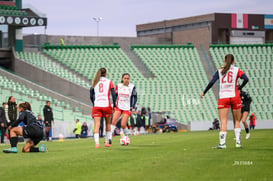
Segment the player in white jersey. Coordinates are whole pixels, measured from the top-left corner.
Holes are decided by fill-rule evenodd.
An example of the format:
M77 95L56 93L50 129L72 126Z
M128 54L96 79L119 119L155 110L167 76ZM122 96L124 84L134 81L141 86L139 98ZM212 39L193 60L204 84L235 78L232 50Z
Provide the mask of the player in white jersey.
M240 95L238 89L241 90L245 86L248 81L248 78L244 72L237 67L233 66L234 61L234 57L231 53L225 56L225 64L215 72L212 79L207 86L203 93L201 93L201 99L205 94L213 85L219 78L220 82L220 85L218 105L218 110L221 123L220 131L219 136L220 144L215 148L221 149L226 148L226 144L227 124L229 107L231 106L233 116L234 128L236 142L235 146L238 148L242 147L240 143L240 134L241 130L240 126L241 108L241 100ZM237 88L237 79L239 78L243 79L243 83Z
M117 96L116 106L115 111L113 117L111 128L111 130L112 134L120 117L122 114L121 125L121 135L124 134L127 136L128 132L127 123L131 113L131 110L135 108L137 100L137 94L136 87L128 81L130 81L130 76L127 72L122 75L122 81L116 87L115 92Z
M110 147L109 140L111 137L111 123L112 109L110 99L110 94L111 92L113 103L113 107L115 107L116 97L113 84L112 81L106 78L106 69L104 68L100 68L97 72L93 80L92 85L90 89L90 99L93 104L92 112L92 116L94 119L94 132L95 148L99 148L100 147L99 142L99 132L100 122L102 115L105 119L106 123L106 126L105 147Z

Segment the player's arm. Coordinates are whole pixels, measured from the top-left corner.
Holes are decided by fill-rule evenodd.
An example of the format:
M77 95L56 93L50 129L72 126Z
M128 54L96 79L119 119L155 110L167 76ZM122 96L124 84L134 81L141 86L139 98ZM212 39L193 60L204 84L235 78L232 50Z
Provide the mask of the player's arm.
M51 111L51 120L54 124L54 118L52 108Z
M25 113L26 112L20 112L19 114L19 118L15 121L10 124L10 127L14 127L18 126L18 124L22 121L24 121Z
M243 81L242 83L238 88L239 90L243 90L241 89L247 84L249 79L248 78L246 75L247 74L242 74L240 78L244 80Z
M10 120L8 114L8 105L6 105L5 108L5 116L8 123L10 123Z
M201 95L201 98L205 95L208 90L213 86L215 82L219 79L219 76L218 69L214 74L211 80Z
M74 128L73 133L76 133L74 132L78 129L76 128Z
M111 92L113 104L113 107L116 107L116 94L114 88L111 88L110 92L111 90Z
M94 105L95 97L95 93L94 88L91 87L90 90L90 99L93 105Z
M250 104L252 101L252 99L250 95L249 94L249 98Z
M118 85L116 85L115 92L117 98L118 96Z
M47 122L48 121L48 117L47 108L45 106L43 109L44 118Z
M134 109L136 105L137 101L137 94L136 87L134 87L132 93L130 100L131 109L132 107Z
M4 111L0 110L0 123L4 123Z
M116 97L117 99L116 90L114 88L113 82L111 80L110 85L110 90L112 98L113 104L114 109L116 106ZM117 90L117 87L116 88Z

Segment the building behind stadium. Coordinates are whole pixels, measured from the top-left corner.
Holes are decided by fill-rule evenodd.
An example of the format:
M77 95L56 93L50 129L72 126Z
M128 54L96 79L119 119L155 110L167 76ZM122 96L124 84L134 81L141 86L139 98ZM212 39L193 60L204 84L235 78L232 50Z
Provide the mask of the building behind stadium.
M273 15L259 14L242 14L220 13L213 13L204 15L169 20L165 20L161 21L143 24L136 25L137 37L157 37L163 39L172 43L173 44L179 44L192 43L196 47L203 45L207 50L210 44L246 44L253 43L258 44L265 43L273 41Z

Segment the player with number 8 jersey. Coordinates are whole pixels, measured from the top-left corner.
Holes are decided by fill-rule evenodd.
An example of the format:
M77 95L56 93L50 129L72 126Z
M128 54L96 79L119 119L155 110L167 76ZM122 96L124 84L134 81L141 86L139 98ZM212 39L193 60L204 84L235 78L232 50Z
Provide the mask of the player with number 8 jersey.
M241 148L240 139L240 134L241 130L240 126L241 110L241 105L242 107L240 95L238 89L241 90L245 86L248 81L248 78L244 72L239 68L234 66L234 57L231 53L225 56L225 64L215 72L212 79L207 86L205 90L201 94L201 99L205 95L207 91L211 88L218 79L220 80L220 84L218 106L218 110L221 123L220 131L219 136L220 144L216 148L223 149L221 148L226 148L226 144L227 124L229 107L231 106L233 116L234 128L236 142L235 146L238 148ZM238 78L243 79L243 83L237 88L237 82Z
M94 119L95 126L94 127L94 132L95 148L99 148L100 147L99 142L99 132L100 122L102 115L105 119L106 123L106 126L105 147L110 147L109 140L111 132L111 122L110 124L112 113L112 109L110 99L110 92L112 96L113 106L114 107L115 107L116 97L113 84L112 81L106 78L106 68L102 68L97 71L97 72L93 80L92 85L90 89L90 99L93 104L92 112L92 116Z

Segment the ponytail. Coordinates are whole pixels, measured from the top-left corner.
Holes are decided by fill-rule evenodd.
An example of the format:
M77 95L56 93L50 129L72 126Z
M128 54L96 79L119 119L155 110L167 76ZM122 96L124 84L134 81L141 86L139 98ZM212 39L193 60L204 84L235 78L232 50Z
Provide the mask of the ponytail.
M91 88L94 88L96 86L100 79L100 77L105 77L106 75L106 69L104 68L100 68L95 75L95 76L92 82Z
M232 65L234 61L234 56L231 54L227 54L225 57L225 65L221 67L222 69L221 74L224 75L225 75L230 68L231 64Z

